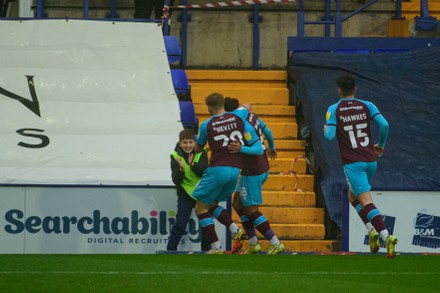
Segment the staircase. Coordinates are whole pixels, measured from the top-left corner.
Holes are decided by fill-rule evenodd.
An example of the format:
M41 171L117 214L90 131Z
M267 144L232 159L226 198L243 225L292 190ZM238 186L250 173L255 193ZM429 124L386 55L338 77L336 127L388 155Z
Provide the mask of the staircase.
M270 161L271 167L269 178L263 187L263 204L260 208L261 212L268 218L275 233L284 244L287 251L302 252L333 252L335 247L335 241L325 240L324 209L315 207L316 197L314 190L314 176L306 174L306 160L297 157L306 153L302 141L297 139L298 130L295 118L295 107L289 105L289 92L287 86L287 71L213 70L186 70L191 88L191 94L195 107L196 114L200 123L210 117L204 102L206 96L214 92L239 99L240 103L252 103L252 109L266 124L272 130L278 155L278 160ZM269 242L258 234L263 250L268 248ZM293 166L296 176L288 173L295 158L298 158ZM233 211L233 220L239 224L239 217Z

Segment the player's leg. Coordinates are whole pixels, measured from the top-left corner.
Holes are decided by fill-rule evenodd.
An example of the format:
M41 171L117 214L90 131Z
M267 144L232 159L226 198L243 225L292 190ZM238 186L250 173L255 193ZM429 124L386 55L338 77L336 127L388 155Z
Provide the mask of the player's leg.
M379 236L378 232L374 229L373 225L369 222L368 218L363 209L362 206L358 200L353 195L353 194L350 187L349 189L348 196L352 206L355 208L359 216L364 223L367 230L367 232L369 236L370 252L374 254L378 252L380 248Z
M243 246L245 239L247 239L249 234L251 235L255 235L255 230L251 221L244 215L243 211L243 207L240 200L240 194L237 190L241 189L238 185L238 187L234 193L232 203L233 208L239 217L244 231L241 235L237 235L237 238L234 244L232 249L232 253L238 253L241 249ZM244 179L241 177L240 182Z
M344 170L350 190L349 197L352 202L359 202L355 209L361 212L359 214L364 223L367 222L371 223L375 230L384 234L388 234L380 212L373 203L370 192L371 188L369 182L371 179L371 171L374 174L376 164L369 164L365 162L359 162L355 163L344 165ZM370 241L370 250L375 253L378 248L378 238L373 232Z
M256 230L260 232L270 243L270 247L267 253L270 254L275 254L280 252L284 250L284 246L279 240L271 228L270 224L267 218L258 210L258 205L262 204L262 187L268 176L267 172L261 175L253 176L247 176L247 183L245 187L247 189L242 190L240 199L244 207L244 213L252 222Z
M233 207L236 212L240 218L240 221L245 232L245 237L238 238L235 244L235 248L242 247L245 239L250 239L251 244L255 245L258 241L256 235L255 229L252 222L250 220L244 213L243 208L244 208L241 201L241 192L246 193L247 176L241 176L240 181L238 185L234 194L233 201Z
M384 239L387 250L387 254L388 258L393 258L396 256L395 245L396 245L398 240L396 239L398 238L393 235L389 235L387 236L388 233L383 233L383 235L381 234L382 239ZM368 180L368 182L371 182L376 172L377 168L377 162L369 162L371 163L367 163L367 167L366 171ZM373 199L371 198L372 203ZM388 230L385 231L388 232ZM371 193L370 196L371 197Z
M356 211L363 222L366 228L368 233L372 230L375 229L369 221L366 214L365 214L361 204L360 203L353 195L353 194L350 188L348 192L348 196L350 203L352 206Z
M222 252L220 243L217 235L215 230L214 221L210 212L209 213L210 208L217 202L215 200L217 196L218 190L224 182L218 175L217 167L210 167L205 170L201 180L194 191L192 195L196 200L196 203L194 208L196 213L199 220L199 225L202 230L204 234L209 240L211 247L212 253L218 253Z
M210 239L212 250L217 251L221 249L214 226L213 215L208 211L212 208L217 205L217 202L224 201L230 198L236 187L240 172L239 168L224 166L217 166L215 167L209 167L204 173L201 180L193 193L193 196L197 201L195 209L199 219L200 226L208 238ZM232 220L231 214L222 208L217 209L218 205L214 210L220 222L227 226L231 233L233 238L237 236L241 230Z
M239 183L240 177L240 168L221 166L223 167L216 167L218 170L217 176L222 178L226 181L221 187L221 188L216 199L217 202L227 201L235 191ZM218 218L217 219L228 228L231 233L232 238L236 239L243 236L243 232L236 224L232 219L232 215L227 211L222 208L215 211Z
M253 203L248 191L249 187L248 186L250 180L248 176L242 176L240 182L238 189L240 192L236 198L234 198L234 202L238 202L235 205L240 207L240 211L237 211L244 229L245 229L249 242L248 246L243 253L248 254L256 253L261 251L261 247L258 241L255 228L253 223L245 213L244 208L245 210L245 204L248 208L248 213L251 214L255 211L249 208L249 206L253 206Z
M362 206L363 211L367 216L368 221L372 224L375 230L379 232L380 236L386 243L390 234L386 228L383 218L378 208L374 204L371 195L371 187L369 182L374 174L377 167L377 162L361 163L356 163L345 165L344 169L350 184L350 188L352 191L353 195L359 202ZM396 241L392 241L391 246L388 250L391 258L395 256L394 246L397 242L397 238Z

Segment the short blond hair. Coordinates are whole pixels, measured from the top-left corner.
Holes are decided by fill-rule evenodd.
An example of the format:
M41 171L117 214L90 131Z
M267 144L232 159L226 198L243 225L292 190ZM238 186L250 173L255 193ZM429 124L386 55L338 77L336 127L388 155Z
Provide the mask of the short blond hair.
M213 93L206 97L206 98L205 102L207 106L216 109L223 108L224 106L224 98L222 94L218 93Z

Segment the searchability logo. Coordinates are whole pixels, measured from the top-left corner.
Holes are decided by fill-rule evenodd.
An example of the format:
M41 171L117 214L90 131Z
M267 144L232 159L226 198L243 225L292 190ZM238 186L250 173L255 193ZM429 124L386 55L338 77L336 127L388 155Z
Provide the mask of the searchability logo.
M12 234L17 234L25 232L34 234L38 233L51 234L69 234L73 232L78 232L82 234L87 234L98 235L102 234L111 235L144 235L161 236L168 235L172 227L175 223L175 211L170 211L167 215L167 211L150 211L150 217L140 216L138 211L132 210L129 217L109 217L101 215L101 210L94 210L91 216L75 217L77 216L49 216L41 217L33 215L25 218L24 211L17 209L11 209L5 213L5 219L7 223L4 227L5 232ZM195 220L190 219L188 227L189 240L194 243L200 242L201 237L200 234L198 224Z

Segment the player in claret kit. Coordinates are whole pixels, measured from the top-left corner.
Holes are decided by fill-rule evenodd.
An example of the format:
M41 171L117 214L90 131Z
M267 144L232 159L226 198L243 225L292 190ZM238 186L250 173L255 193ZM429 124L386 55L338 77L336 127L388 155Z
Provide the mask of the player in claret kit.
M212 247L208 254L222 254L223 252L214 226L213 215L223 224L228 228L232 235L233 239L242 238L243 232L233 221L230 213L217 205L219 202L227 200L232 194L236 187L242 165L241 153L229 153L228 146L231 142L236 141L242 144L245 130L245 124L246 118L249 112L246 107L242 107L231 113L225 112L224 105L224 97L218 93L213 93L206 98L206 103L209 112L212 116L201 124L199 132L199 136L196 147L197 152L202 151L204 146L208 143L211 151L210 165L204 172L201 180L192 195L197 200L195 210L198 217L200 226L204 233L210 241ZM250 154L262 154L264 150L261 144L255 146L247 149Z
M327 140L332 140L336 137L338 141L343 166L349 187L349 199L367 228L370 240L370 249L371 253L377 253L380 247L379 235L386 244L388 258L394 258L396 254L395 247L398 238L389 234L379 210L373 203L370 183L377 169L377 158L383 155L385 145L389 130L389 124L373 103L355 98L356 86L354 77L347 75L341 75L336 81L340 100L329 107L326 116L326 123L324 127L324 135ZM379 142L373 146L370 129L371 119L379 125Z
M261 156L242 154L243 164L240 181L234 195L233 204L234 209L240 217L241 222L249 240L249 245L244 251L245 254L251 254L261 252L261 247L256 236L255 229L256 229L269 240L270 244L267 254L277 254L284 251L285 247L279 240L273 231L267 218L259 211L258 206L262 204L262 187L268 178L270 166L265 151ZM262 120L254 113L250 112L247 117L247 123L245 124L246 134L244 138L245 142L244 146L237 143L231 143L229 147L230 151L239 152L246 152L246 148L255 144L264 142L263 133L268 141L268 150L269 156L274 160L277 156L272 133ZM228 111L233 111L238 108L239 102L236 98L225 98L225 109ZM234 248L236 251L241 248L243 241L237 241Z

